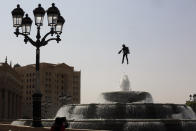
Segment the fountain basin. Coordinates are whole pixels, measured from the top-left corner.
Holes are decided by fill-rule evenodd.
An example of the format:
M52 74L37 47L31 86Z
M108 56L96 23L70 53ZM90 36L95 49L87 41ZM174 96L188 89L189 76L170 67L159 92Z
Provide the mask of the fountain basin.
M122 103L109 103L107 104L71 104L61 107L57 113L56 117L65 117L69 120L86 119L194 119L196 118L195 114L190 107L187 106L182 104L164 104L154 103L156 104L150 103L126 103L128 104Z
M83 104L71 104L62 106L57 112L56 117L66 117L69 123L69 128L86 129L104 130L119 131L196 131L196 116L191 108L183 104L174 104L166 103L168 104L156 103L152 103L152 96L147 92L125 91L121 91L117 92L106 92L101 94L101 98L107 103L103 103L103 101L98 101L101 103ZM32 120L28 120L28 122L23 120L17 120L14 124L21 123L25 125L32 125ZM43 126L50 126L53 124L54 120L42 120Z
M82 129L88 129L103 130L122 131L195 131L196 129L196 120L191 120L185 119L181 120L173 119L80 119L76 120L69 120L69 128ZM17 125L17 122L20 126L22 122L25 126L31 126L32 122L32 119L19 119L12 123L12 125ZM43 126L47 127L51 127L54 121L54 119L42 119L42 122Z
M117 91L115 92L104 92L100 94L100 103L109 103L113 102L128 103L153 103L153 99L150 93L142 91Z
M174 120L168 119L87 119L83 120L75 120L71 122L70 123L70 128L83 129L90 129L103 130L122 131L195 131L196 129L196 120L178 120L172 119Z
M88 119L85 120L78 120L71 122L70 123L70 128L87 129L105 130L120 131L195 131L196 127L196 120L178 120L160 119L119 119L113 120L115 119L96 120Z

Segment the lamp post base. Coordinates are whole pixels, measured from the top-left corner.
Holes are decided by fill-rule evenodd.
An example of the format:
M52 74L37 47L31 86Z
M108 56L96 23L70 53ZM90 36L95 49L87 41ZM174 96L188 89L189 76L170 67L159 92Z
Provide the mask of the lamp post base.
M40 93L35 93L32 95L33 99L33 117L32 126L35 127L42 127L43 126L41 120L41 100L42 94Z

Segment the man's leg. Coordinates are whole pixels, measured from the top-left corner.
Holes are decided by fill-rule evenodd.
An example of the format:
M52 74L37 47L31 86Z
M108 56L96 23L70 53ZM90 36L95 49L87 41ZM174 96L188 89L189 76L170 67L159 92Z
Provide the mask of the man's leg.
M126 55L127 65L129 62L128 61L128 57L126 53Z
M125 55L123 53L122 64L124 63L124 59Z

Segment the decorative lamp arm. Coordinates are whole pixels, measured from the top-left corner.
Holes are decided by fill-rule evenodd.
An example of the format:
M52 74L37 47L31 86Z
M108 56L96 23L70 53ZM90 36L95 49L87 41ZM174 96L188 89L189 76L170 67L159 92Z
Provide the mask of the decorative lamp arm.
M41 46L43 46L47 45L49 41L56 40L58 44L60 40L61 41L60 37L61 36L57 35L57 38L51 38L44 42L43 43Z
M42 38L41 43L45 43L45 39L51 34L52 35L55 33L53 28L52 27L50 32L49 32Z
M17 27L16 32L13 33L18 37L20 35L24 36L25 37L24 41L26 45L28 41L34 46L36 46L36 42L32 40L29 36L20 32L19 33L19 29Z

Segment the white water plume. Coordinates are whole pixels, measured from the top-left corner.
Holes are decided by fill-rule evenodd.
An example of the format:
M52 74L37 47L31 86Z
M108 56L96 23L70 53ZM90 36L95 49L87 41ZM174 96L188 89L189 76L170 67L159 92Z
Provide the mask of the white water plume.
M129 77L128 79L128 75L124 75L120 81L120 87L122 91L131 91Z

